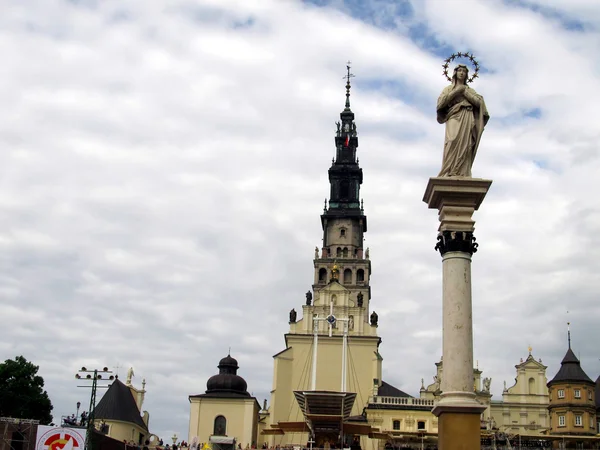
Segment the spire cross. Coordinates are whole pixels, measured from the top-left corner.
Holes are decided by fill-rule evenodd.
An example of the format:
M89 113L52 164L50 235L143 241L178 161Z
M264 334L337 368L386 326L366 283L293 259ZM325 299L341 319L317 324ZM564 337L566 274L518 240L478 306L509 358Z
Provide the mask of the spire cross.
M345 108L349 110L350 106L350 100L349 102L351 84L350 86L350 78L355 77L355 75L350 73L351 63L349 60L347 63L347 75L342 78L346 78L347 81L346 86L346 101Z

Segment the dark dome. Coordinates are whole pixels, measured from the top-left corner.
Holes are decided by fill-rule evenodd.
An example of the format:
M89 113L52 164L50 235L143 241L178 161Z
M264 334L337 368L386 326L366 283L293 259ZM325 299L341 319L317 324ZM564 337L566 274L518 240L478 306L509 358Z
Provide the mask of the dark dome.
M221 359L218 366L219 370L219 374L212 376L207 382L206 394L219 393L225 393L240 394L246 396L250 396L247 391L247 383L241 376L237 375L238 364L236 360L229 355L222 359Z
M218 368L220 369L222 366L226 366L233 367L237 370L239 368L237 360L232 357L229 355L224 358L222 358L219 362Z
M247 383L241 376L229 374L219 374L211 377L207 382L207 388L206 393L227 392L242 394L247 394Z

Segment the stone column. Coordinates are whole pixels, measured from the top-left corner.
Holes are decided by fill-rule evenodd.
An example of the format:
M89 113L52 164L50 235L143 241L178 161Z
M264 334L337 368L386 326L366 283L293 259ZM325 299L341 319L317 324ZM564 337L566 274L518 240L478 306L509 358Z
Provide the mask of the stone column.
M485 410L485 406L477 402L474 391L473 360L473 337L471 283L471 258L478 246L473 235L474 227L473 214L480 206L492 182L491 180L456 177L430 178L423 199L431 209L438 209L440 225L436 248L442 256L443 276L443 297L442 301L443 327L443 373L441 383L442 394L433 412L438 418L438 449L443 450L468 450L480 448L480 414Z

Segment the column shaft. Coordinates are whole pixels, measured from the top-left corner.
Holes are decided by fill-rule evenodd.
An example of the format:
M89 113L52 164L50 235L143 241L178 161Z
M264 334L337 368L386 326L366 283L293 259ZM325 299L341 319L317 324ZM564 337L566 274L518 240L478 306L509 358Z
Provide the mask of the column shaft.
M443 373L441 385L445 401L449 401L451 396L454 402L464 400L470 401L474 398L473 387L473 344L471 286L471 254L464 252L448 252L443 255Z

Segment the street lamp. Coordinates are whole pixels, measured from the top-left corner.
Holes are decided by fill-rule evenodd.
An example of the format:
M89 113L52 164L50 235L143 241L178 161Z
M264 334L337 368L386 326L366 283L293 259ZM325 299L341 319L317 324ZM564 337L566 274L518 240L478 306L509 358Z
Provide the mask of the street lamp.
M79 417L79 411L81 404L82 403L78 401L76 404L77 410L76 408L76 413L75 418Z
M92 435L94 424L96 400L96 392L98 387L107 389L108 385L104 385L98 386L98 381L105 382L111 381L115 378L106 366L101 370L97 369L89 370L85 367L82 367L75 376L76 380L92 381L91 387L90 385L77 386L82 387L91 388L90 404L87 418L85 450L93 450ZM78 401L78 410L80 405Z

